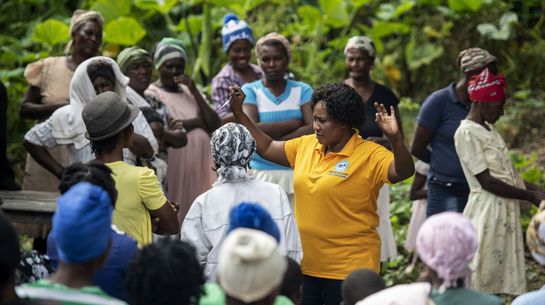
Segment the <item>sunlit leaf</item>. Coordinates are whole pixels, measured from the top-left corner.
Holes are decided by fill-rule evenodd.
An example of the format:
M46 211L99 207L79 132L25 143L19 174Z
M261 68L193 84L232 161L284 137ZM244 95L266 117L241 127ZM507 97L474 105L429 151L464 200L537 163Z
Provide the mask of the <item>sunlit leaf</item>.
M510 12L506 12L500 19L499 25L500 23L499 29L496 25L489 23L478 24L477 28L478 32L483 36L491 38L497 40L506 40L510 37L512 25L518 23L518 17L516 13Z
M410 27L407 23L393 22L378 21L374 23L370 31L371 35L375 38L381 38L393 34L404 34L410 32Z
M415 32L413 32L410 40L405 49L405 54L407 65L410 70L415 70L419 68L424 65L428 65L443 54L444 50L442 46L426 42L421 42L417 40Z
M176 0L134 0L134 5L139 8L145 10L155 10L163 14L166 14L170 12L170 10L179 2Z
M388 3L384 3L380 5L378 10L376 14L377 17L383 20L388 20L392 19L395 11L395 6L392 4Z
M449 0L448 2L449 6L453 11L458 12L469 11L474 12L478 11L485 2L484 0Z
M381 4L376 14L377 17L383 20L390 20L398 17L412 9L414 7L415 3L414 1L403 1L402 3L397 6L394 5L389 3L385 3Z
M41 23L37 24L32 33L31 37L32 41L44 44L52 47L58 44L67 42L70 38L69 29L68 25L58 20L53 19L49 19Z
M184 18L181 19L176 29L181 32L188 32L195 36L196 35L197 35L201 32L202 28L203 16L201 15L189 15L191 16L187 16L187 20Z
M137 44L147 33L147 32L137 20L131 17L121 17L107 23L104 29L104 40L109 43L128 46Z
M334 28L339 28L347 25L350 21L350 17L347 11L346 6L343 0L318 0L323 13L325 14L326 19L326 23Z
M131 9L132 4L132 0L114 0L116 1L108 0L99 0L95 2L91 8L96 11L100 12L105 21L108 22L122 16L125 16L129 14Z
M303 20L303 25L308 27L311 31L315 30L318 25L318 24L322 22L322 15L319 9L313 6L307 5L303 5L297 9L297 13Z
M348 0L347 2L354 8L356 9L369 3L372 0Z
M394 14L394 17L398 17L405 13L409 11L414 7L416 3L413 1L405 1L400 4L400 5L396 7Z

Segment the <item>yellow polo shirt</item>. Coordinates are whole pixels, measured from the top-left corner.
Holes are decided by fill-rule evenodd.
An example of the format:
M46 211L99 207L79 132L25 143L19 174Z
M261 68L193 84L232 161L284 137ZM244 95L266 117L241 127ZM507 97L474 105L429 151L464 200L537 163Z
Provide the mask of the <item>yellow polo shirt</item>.
M302 270L305 275L323 278L343 280L349 273L358 268L367 268L378 272L380 265L380 253L381 243L376 228L379 224L379 217L377 213L377 199L379 191L384 183L388 183L388 169L394 158L392 153L374 142L363 140L356 131L340 152L324 154L324 146L319 143L313 134L286 141L284 147L287 158L294 169L295 215L302 242L303 250Z
M140 248L152 242L152 228L151 217L149 212L161 208L167 201L157 177L152 169L145 167L139 167L130 165L122 161L118 161L104 164L112 170L118 195L113 215L112 222L122 231L128 234L136 240Z

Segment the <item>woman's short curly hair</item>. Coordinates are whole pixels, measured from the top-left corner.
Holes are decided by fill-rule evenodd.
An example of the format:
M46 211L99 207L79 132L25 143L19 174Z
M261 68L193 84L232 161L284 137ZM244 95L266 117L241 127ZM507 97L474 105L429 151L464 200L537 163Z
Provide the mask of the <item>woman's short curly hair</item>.
M313 110L318 102L323 102L325 106L328 116L334 120L353 128L357 128L365 123L365 106L360 95L351 87L345 84L339 83L330 83L319 86L314 92L311 99L311 106Z
M171 240L165 238L143 248L134 260L130 263L125 280L126 288L135 305L168 305L172 304L183 305L197 305L202 294L205 281L203 270L196 257L196 252L193 246L186 242L178 240Z

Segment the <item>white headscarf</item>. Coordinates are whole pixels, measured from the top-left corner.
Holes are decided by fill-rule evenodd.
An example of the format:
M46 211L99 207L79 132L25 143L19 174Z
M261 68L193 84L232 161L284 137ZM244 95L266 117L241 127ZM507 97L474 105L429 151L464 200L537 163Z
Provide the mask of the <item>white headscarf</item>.
M86 129L81 116L83 107L94 97L97 95L87 72L87 69L89 65L98 61L103 61L111 65L116 79L115 84L114 92L118 94L122 100L126 100L126 88L129 82L129 78L122 74L116 62L111 58L100 56L87 59L76 68L70 84L69 94L70 100L70 104L60 108L53 113L51 117L52 129L52 134L59 144L74 144L76 149L83 147L90 142L84 136Z

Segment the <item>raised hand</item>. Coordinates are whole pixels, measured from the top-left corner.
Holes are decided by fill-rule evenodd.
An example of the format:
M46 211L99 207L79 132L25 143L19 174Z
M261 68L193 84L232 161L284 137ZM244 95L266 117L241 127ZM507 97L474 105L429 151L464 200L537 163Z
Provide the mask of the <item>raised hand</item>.
M239 86L235 85L236 86L230 86L229 89L229 102L231 109L234 114L242 112L242 105L246 97L244 93Z
M197 90L197 88L194 81L188 76L184 74L177 76L174 77L174 82L179 83L177 84L182 84L186 86L191 90Z
M390 115L383 103L379 105L376 101L374 106L377 111L375 121L378 127L383 133L387 137L390 139L401 135L400 131L395 115L395 111L393 106L390 107Z
M173 130L182 129L184 128L182 120L178 119L174 119L173 117L169 117L168 120L168 129Z

